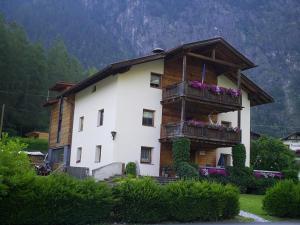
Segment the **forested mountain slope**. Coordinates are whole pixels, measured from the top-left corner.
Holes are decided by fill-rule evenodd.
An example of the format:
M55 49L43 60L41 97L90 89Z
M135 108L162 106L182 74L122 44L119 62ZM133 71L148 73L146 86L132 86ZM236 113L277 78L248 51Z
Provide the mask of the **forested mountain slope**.
M55 38L63 39L69 51L78 57L86 68L91 67L101 68L108 63L138 55L148 54L154 47L170 48L182 43L218 36L222 36L258 65L260 66L246 73L252 79L275 97L276 103L259 107L252 111L252 128L256 131L281 136L300 128L300 93L299 89L300 81L300 1L296 0L214 0L121 0L25 0L0 0L0 10L9 21L16 21L23 25L32 41L41 41L45 46L49 47Z

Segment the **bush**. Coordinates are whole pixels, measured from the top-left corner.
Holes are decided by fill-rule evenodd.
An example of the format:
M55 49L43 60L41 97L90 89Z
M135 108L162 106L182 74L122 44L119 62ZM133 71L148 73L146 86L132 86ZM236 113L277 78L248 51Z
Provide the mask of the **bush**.
M285 180L287 181L282 181L277 183L274 187L269 189L266 194L265 198L263 200L263 207L268 213L268 214L280 217L286 217L299 218L300 216L300 184L295 184L293 181L289 180Z
M113 194L116 201L114 208L114 216L116 220L124 222L135 223L152 223L159 222L165 220L166 216L166 212L165 195L164 188L149 178L143 178L141 179L127 179L121 182L113 188Z
M239 187L241 193L246 193L248 188L248 187L252 187L254 182L254 178L252 174L252 170L250 168L246 167L242 168L232 167L228 167L227 170L229 174L228 179L229 182Z
M233 167L239 168L243 168L245 167L246 157L246 153L245 146L242 144L238 144L232 148L232 153Z
M255 194L260 195L264 195L268 189L274 186L278 180L273 178L262 178L258 179L254 179L253 181L253 184L248 186L247 191L247 193Z
M294 181L298 181L299 177L298 179L298 170L294 169L286 169L288 170L283 170L282 172L284 176L285 179L290 179Z
M48 140L42 139L26 138L19 138L21 142L25 143L28 146L25 149L26 151L30 151L34 150L36 151L40 151L44 153L47 153L48 151Z
M198 171L193 166L186 162L181 162L177 167L177 174L180 178L187 179L193 178L195 179L199 177L198 175Z
M219 184L213 183L190 181L179 181L166 185L166 195L168 204L169 220L186 221L193 221L197 220L210 221L216 221L216 220L232 218L238 214L239 210L239 195L237 189L229 185L223 186Z
M190 140L186 138L179 138L174 141L172 145L173 159L174 165L174 169L177 175L182 178L193 178L198 177L198 171L195 167L190 164Z
M89 179L85 180L77 180L66 175L52 175L47 177L29 177L23 176L11 180L11 189L9 195L2 200L0 206L1 216L1 221L7 224L67 224L89 224L108 220L113 204L111 189L106 185Z
M136 177L137 174L136 169L136 164L134 162L131 162L127 163L125 171L126 175L130 175Z

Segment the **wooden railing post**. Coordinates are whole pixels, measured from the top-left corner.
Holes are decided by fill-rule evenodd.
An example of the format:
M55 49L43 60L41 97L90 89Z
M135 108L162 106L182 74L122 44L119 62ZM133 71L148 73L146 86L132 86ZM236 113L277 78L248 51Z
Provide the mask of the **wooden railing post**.
M237 71L237 86L240 91L241 83L241 71L239 68ZM237 121L239 130L241 127L241 110L238 110L237 114L238 118Z
M183 56L183 63L182 76L183 88L183 92L181 108L181 116L180 133L182 137L183 135L183 129L185 118L186 117L185 114L185 107L186 103L185 96L185 84L187 77L187 57L185 53Z

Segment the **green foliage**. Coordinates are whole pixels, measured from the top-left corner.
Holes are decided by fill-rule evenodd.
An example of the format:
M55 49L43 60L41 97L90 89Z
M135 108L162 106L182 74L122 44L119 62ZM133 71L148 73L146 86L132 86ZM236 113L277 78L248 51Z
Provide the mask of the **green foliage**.
M173 141L172 146L173 157L174 169L177 175L182 178L193 178L198 177L198 171L191 165L190 164L190 140L186 138L180 138Z
M288 170L283 170L282 172L284 176L285 179L290 179L296 181L298 181L299 177L298 179L298 170L294 169L286 169Z
M285 180L287 181L278 182L274 187L269 189L266 194L265 198L263 200L263 208L271 215L282 217L300 218L300 183L295 184L293 181Z
M144 178L142 179L127 179L121 182L113 188L113 194L116 200L114 208L114 216L118 221L134 223L150 223L159 222L165 220L166 216L165 217L166 210L164 188L149 178Z
M199 220L206 221L214 221L222 219L227 219L232 218L238 214L239 210L239 195L237 189L229 185L224 186L219 184L213 183L190 181L179 181L166 185L166 194L168 205L169 220L173 220L182 221L182 222Z
M247 193L259 195L264 195L268 189L274 186L278 181L278 179L270 178L260 178L258 179L253 179L253 183L248 186L247 189Z
M130 175L135 177L137 174L136 167L136 163L132 162L128 162L130 163L127 163L125 171L126 175Z
M47 97L47 89L57 81L61 80L70 81L77 81L83 78L83 70L77 59L69 55L62 41L55 41L47 52L40 43L30 43L27 38L25 33L21 27L14 23L7 23L0 14L0 72L1 76L0 89L0 105L6 104L4 124L4 130L15 135L21 135L25 133L36 129L41 130L47 130L49 118L48 110L42 106Z
M252 187L253 185L254 180L253 173L252 169L249 168L244 166L244 168L234 167L228 167L227 169L229 174L228 179L230 183L235 185L240 188L241 193L246 193L248 188L248 187Z
M255 141L252 141L251 145L251 149L250 154L251 152L250 162L254 169L262 170L281 171L288 169L296 169L295 160L295 154L286 147L281 140L270 137L264 136Z
M27 151L27 150L30 151L34 150L36 151L40 151L44 153L48 152L48 140L42 139L26 138L19 138L21 142L26 144L28 146L24 149Z
M193 178L195 179L199 177L198 172L193 166L186 162L182 162L177 165L177 171L176 171L178 176L181 178L188 179Z
M20 177L25 176L33 176L34 172L29 161L28 156L21 151L27 146L22 143L17 139L13 139L9 138L7 134L3 134L3 136L0 142L0 200L9 193L11 188L10 181L12 179L16 176Z
M232 154L233 166L237 168L243 168L245 167L246 157L246 153L245 146L242 144L238 144L232 148Z
M66 175L62 174L58 174L45 177L18 177L18 179L12 179L11 182L13 188L8 196L3 199L0 203L0 217L2 222L4 221L8 224L43 224L47 225L64 224L88 224L105 221L109 218L113 203L111 189L105 184L96 182L90 179L84 180L77 180Z

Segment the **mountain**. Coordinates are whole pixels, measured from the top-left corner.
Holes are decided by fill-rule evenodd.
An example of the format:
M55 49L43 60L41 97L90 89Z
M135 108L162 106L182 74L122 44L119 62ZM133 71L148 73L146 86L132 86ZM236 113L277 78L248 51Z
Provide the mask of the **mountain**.
M47 47L57 38L63 39L68 49L73 55L77 56L86 68L93 67L100 68L112 62L136 56L147 54L155 47L170 48L185 42L189 42L219 36L223 37L260 67L245 72L246 74L275 98L275 103L254 108L252 112L252 129L257 132L278 136L283 136L293 131L300 130L300 93L299 89L300 81L300 0L264 0L151 0L50 0L0 0L0 11L10 21L15 21L23 26L33 42L40 41Z

